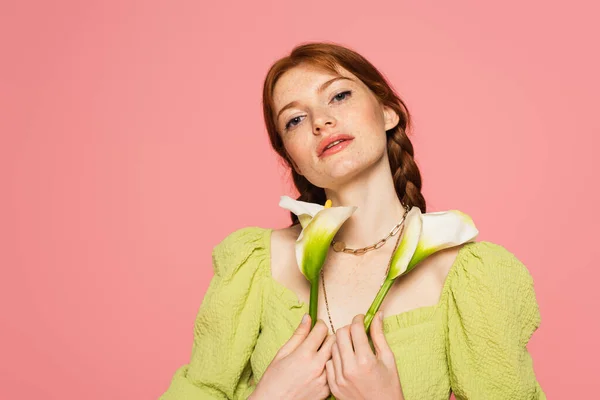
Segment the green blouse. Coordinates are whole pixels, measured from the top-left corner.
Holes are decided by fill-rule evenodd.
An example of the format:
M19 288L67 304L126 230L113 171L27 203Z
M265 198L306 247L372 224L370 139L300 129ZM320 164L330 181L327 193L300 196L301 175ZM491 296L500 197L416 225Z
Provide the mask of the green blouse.
M525 266L511 253L499 245L484 241L468 243L461 247L444 283L439 304L384 317L384 334L395 356L402 389L406 400L447 400L452 391L457 399L547 399L536 379L531 358L525 346L540 323L540 316L535 296L533 280ZM270 238L272 230L258 227L246 227L233 232L212 250L214 274L197 315L194 327L194 339L190 362L177 370L161 400L244 399L249 396L279 349L291 336L309 307L295 293L272 278L270 266Z

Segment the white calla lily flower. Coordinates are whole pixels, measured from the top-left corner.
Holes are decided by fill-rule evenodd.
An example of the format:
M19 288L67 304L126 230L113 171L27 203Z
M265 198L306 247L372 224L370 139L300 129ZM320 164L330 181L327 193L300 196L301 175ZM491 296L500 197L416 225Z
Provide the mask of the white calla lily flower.
M430 255L438 251L463 244L475 240L479 232L470 216L457 210L453 210L445 212L437 212L427 213L422 215L422 232L416 249L414 254L404 273L408 272L414 268L417 264Z
M296 242L295 249L298 266L303 275L309 280L311 286L310 295L309 313L312 325L316 324L317 316L319 274L324 263L333 238L346 220L353 214L357 207L353 206L331 206L331 201L327 200L325 206L317 204L295 200L287 196L282 196L279 205L297 215L300 223L303 228Z
M418 207L413 207L406 216L404 228L400 242L392 257L390 268L386 278L365 316L364 324L367 332L375 315L393 284L396 278L409 272L424 259L438 251L463 244L475 240L479 232L470 216L457 210L422 214Z

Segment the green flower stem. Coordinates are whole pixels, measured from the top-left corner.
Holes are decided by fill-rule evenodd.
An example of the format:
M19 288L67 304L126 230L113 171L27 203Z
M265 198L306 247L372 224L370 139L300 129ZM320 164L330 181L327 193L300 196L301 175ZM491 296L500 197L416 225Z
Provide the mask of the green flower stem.
M379 309L385 298L385 297L391 288L394 282L394 279L386 279L377 294L366 314L364 320L364 324L366 333L368 334L372 320Z
M317 319L318 303L318 297L319 279L317 273L317 278L311 281L310 286L310 297L309 310L309 314L311 318L311 330L316 323Z

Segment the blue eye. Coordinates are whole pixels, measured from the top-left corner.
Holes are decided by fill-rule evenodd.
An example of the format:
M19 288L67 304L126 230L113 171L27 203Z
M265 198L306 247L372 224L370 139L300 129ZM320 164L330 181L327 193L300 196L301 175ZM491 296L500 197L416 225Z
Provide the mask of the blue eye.
M351 96L352 92L351 90L347 90L339 93L335 95L332 99L332 101L335 100L342 101L346 99L347 97ZM301 121L300 119L304 117L302 116L298 116L291 119L286 123L285 128L286 131L300 123Z
M351 95L352 91L351 90L347 90L349 91L345 91L337 94L332 98L335 99L340 100L340 101L345 99L346 97ZM342 96L344 97L339 97Z
M289 126L294 126L301 121L297 120L302 117L300 115L289 120L285 126L286 131L287 130L291 127ZM296 122L296 123L292 125L292 124L295 120Z

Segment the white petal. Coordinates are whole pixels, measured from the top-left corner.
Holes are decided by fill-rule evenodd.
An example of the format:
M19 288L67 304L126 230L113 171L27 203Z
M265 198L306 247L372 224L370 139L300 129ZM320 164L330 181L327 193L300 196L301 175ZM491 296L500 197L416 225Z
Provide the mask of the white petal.
M423 233L421 237L422 247L428 247L443 248L452 247L466 242L475 239L479 232L475 226L473 221L468 215L457 210L452 210L444 212L427 213L423 215Z
M357 207L351 206L349 207L337 207L325 208L318 212L310 222L303 230L296 243L296 257L298 265L302 273L310 280L316 279L321 268L324 262L330 245L334 236L348 218L353 214Z
M288 210L298 216L306 214L313 218L318 212L324 208L324 206L319 204L301 201L295 200L287 196L281 196L279 206Z
M417 248L421 235L423 223L421 210L417 207L412 207L405 219L401 238L397 248L392 257L390 268L390 270L386 279L394 279L403 274L406 270Z
M298 216L298 219L303 229L309 224L313 217L307 214L302 214Z
M423 227L421 237L415 254L409 265L409 270L425 258L437 251L452 247L474 240L477 236L479 232L470 216L457 210L450 210L452 211L427 213L422 216L423 222Z

